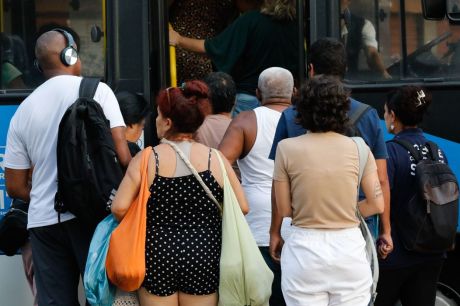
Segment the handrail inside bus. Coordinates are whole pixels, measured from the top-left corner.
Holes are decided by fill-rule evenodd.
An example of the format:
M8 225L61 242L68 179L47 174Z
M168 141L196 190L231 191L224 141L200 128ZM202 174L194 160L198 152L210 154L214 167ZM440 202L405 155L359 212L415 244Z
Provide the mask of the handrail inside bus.
M170 86L173 87L177 87L177 70L176 51L176 47L172 45L169 45L169 49L170 69ZM172 27L172 26L170 23L169 26L170 30Z

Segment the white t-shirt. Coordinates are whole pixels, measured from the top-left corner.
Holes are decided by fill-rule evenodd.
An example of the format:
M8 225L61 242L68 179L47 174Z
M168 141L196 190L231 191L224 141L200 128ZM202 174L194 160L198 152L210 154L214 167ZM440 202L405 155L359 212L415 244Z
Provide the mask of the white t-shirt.
M40 86L27 98L21 104L11 120L8 132L6 148L4 159L4 167L12 169L27 169L34 168L32 176L32 186L28 218L28 228L40 227L58 223L58 214L54 209L54 199L57 188L57 171L56 150L59 124L65 112L75 101L78 97L81 77L66 75L52 77ZM95 99L101 106L106 117L110 122L110 128L125 126L116 97L110 88L105 83L100 83L95 94ZM71 213L63 213L61 217L61 222L75 218Z
M362 34L362 45L368 47L373 47L377 49L378 47L378 43L376 39L376 31L373 25L369 20L365 19L361 34ZM348 34L348 30L347 28L344 24L341 28L341 36L343 40Z

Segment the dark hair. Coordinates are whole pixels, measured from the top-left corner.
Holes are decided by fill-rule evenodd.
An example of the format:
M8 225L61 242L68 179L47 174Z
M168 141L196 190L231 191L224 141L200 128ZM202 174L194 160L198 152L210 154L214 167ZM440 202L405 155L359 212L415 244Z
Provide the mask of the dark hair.
M309 80L301 89L301 94L296 106L298 112L297 119L300 124L305 128L313 132L326 132L331 131L339 133L344 133L348 123L348 117L347 113L350 107L349 93L338 79L332 76L320 75Z
M117 98L124 121L126 125L131 125L139 123L144 119L150 114L150 110L149 106L147 102L142 95L130 93L130 92L123 91L116 94L116 98Z
M422 122L425 114L432 101L431 93L417 86L403 86L393 91L388 94L386 105L389 111L393 111L402 124L406 126L415 126Z
M235 103L236 93L236 87L234 82L231 76L226 73L222 72L212 72L204 78L204 81L208 86L210 92L210 96L213 109L213 113L217 114L220 113L227 113L231 111Z
M166 118L170 118L173 124L172 130L177 133L194 133L203 122L205 117L210 114L212 109L209 99L209 91L207 86L203 81L193 80L183 83L182 87L174 87L165 89L160 92L157 98L157 104L162 115Z
M347 63L346 60L346 51L344 45L339 41L333 38L321 38L314 42L311 46L308 55L309 63L313 64L314 69L316 74L322 74L336 76L342 78L345 76Z

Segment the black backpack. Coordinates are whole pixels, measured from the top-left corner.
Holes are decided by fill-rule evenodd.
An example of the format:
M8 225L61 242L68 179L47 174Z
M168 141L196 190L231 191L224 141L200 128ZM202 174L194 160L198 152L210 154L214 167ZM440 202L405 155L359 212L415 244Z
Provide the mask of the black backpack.
M425 145L428 150L427 154L428 158L424 160L420 151L414 148L413 144L407 141L400 139L393 139L391 141L399 144L409 151L416 163L415 174L416 193L408 202L406 206L398 208L399 218L397 224L399 231L400 237L404 246L407 250L428 253L434 253L447 251L453 249L455 245L456 230L458 223L458 207L459 191L458 182L454 173L448 165L438 160L438 146L429 140Z
M358 105L358 106L354 111L353 113L349 114L349 124L345 132L345 135L349 137L360 137L362 136L359 130L357 129L356 124L360 119L367 111L371 109L371 106L368 105L357 101Z
M80 85L79 98L68 108L60 122L57 145L58 190L55 197L55 210L60 213L69 211L84 223L92 227L96 226L110 211L111 201L123 177L123 173L117 157L109 123L105 116L101 107L93 98L99 83L99 79L83 78Z
M28 211L29 203L17 199L13 199L10 209L8 211L0 222L0 251L4 252L6 256L11 256L16 255L18 251L28 240L29 234L28 235L27 225Z

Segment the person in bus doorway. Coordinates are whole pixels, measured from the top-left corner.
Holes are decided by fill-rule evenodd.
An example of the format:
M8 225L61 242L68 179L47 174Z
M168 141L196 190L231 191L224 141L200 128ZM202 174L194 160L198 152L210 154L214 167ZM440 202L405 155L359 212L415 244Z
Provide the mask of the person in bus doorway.
M149 181L151 196L147 203L147 223L145 253L145 261L146 271L145 278L138 292L141 305L184 306L216 306L218 302L219 271L222 231L222 219L220 209L203 190L202 186L192 172L191 167L195 168L216 199L221 202L223 198L223 176L217 154L221 153L199 143L193 142L193 134L202 123L205 117L211 110L207 85L201 81L192 80L179 87L172 87L161 90L157 98L158 114L156 121L157 132L162 141L158 146L154 147L148 165ZM130 164L112 204L112 212L118 220L122 220L139 191L141 180L141 154L137 154ZM247 213L248 207L242 188L228 161L223 158L229 181L234 191L243 213ZM183 151L184 159L180 157L178 151ZM189 161L191 168L185 161Z
M397 224L405 221L401 217L400 208L407 204L408 200L414 196L416 192L414 168L416 164L408 151L398 143L392 142L386 142L389 155L388 164L388 174L391 191L391 214L392 234L394 245L394 251L385 259L380 259L380 272L377 290L378 294L375 302L375 306L393 306L400 299L403 306L434 306L436 297L436 288L445 255L444 253L424 253L413 251L408 251L404 246L400 236L400 229ZM405 140L413 144L425 157L427 152L424 148L427 141L419 127L432 101L431 96L426 90L416 86L404 86L390 93L384 106L384 117L386 126L389 132L395 135L395 139ZM447 162L444 152L440 151L435 154L438 160Z
M134 157L141 149L137 143L141 137L145 124L147 116L150 114L150 107L149 105L142 95L132 93L125 91L123 91L116 94L116 95L124 121L126 125L125 136L131 156Z
M242 185L248 200L250 211L246 217L252 233L267 264L274 274L274 280L272 286L272 295L270 299L270 306L281 306L285 304L281 290L281 269L279 263L272 260L269 253L269 243L270 239L269 232L271 216L271 194L274 163L268 156L273 140L276 127L282 111L291 105L291 99L294 93L294 82L292 74L286 69L278 67L272 67L263 71L259 77L257 93L262 105L252 110L242 112L233 119L219 147L222 152L231 163L237 161L242 176ZM289 232L290 218L285 218L283 229L283 238L287 238Z
M235 84L231 76L223 72L212 72L203 80L209 87L213 114L207 115L203 123L195 133L194 136L195 141L216 149L221 141L231 121L231 112L234 106L236 97L236 89Z
M0 56L1 69L0 82L0 89L19 89L26 88L23 78L23 74L14 64L13 57L14 59L14 53L12 44L12 40L6 33L0 32L0 47L1 51Z
M371 298L370 292L372 276L365 250L365 243L356 214L358 207L363 217L383 212L384 206L383 194L379 182L375 160L369 148L365 146L368 157L366 165L361 165L357 145L352 139L344 135L348 120L347 114L350 104L348 92L337 78L323 75L314 77L303 86L297 105L299 123L309 132L300 136L283 140L278 144L273 177L277 209L282 217L292 217L291 233L283 247L281 256L274 259L281 260L282 278L281 284L284 297L288 306L301 305L313 305L317 306L336 305L367 306ZM363 172L360 186L366 197L357 204L360 166Z
M378 43L376 39L376 31L374 25L368 20L362 17L356 15L351 12L349 7L352 1L353 0L341 0L341 8L342 12L341 17L341 36L343 41L346 46L347 53L348 71L356 77L359 73L359 60L361 51L363 51L368 65L371 70L377 72L379 76L385 79L390 79L391 75L387 72L380 54L378 50Z
M260 103L256 96L258 78L261 72L270 67L281 67L289 70L293 75L297 75L299 54L298 48L299 44L296 17L295 0L264 0L259 10L250 10L243 14L217 36L209 39L193 39L180 35L173 28L169 32L169 38L170 44L209 56L216 70L228 73L233 77L237 88L237 101L232 115L236 116L239 112L256 108Z
M78 286L80 278L83 274L90 242L93 233L69 212L60 214L60 221L54 207L54 200L57 189L57 163L56 149L59 124L68 107L74 103L79 94L81 62L76 51L70 58L63 56L62 52L69 48L77 48L72 43L71 34L62 30L53 30L42 34L36 42L35 53L38 63L47 81L34 90L20 105L10 122L4 159L6 187L9 196L30 202L28 220L38 302L38 306L53 305L78 305ZM99 83L94 99L101 105L105 115L110 122L111 130L118 158L121 164L126 167L131 159L124 135L125 125L115 96L110 88L104 83ZM28 184L28 172L33 168L32 185Z
M380 125L380 120L375 109L369 107L355 123L356 130L370 148L373 155L376 161L380 185L382 189L385 206L385 210L380 216L380 227L376 224L378 223L376 215L367 219L368 224L373 234L375 239L379 238L381 242L379 250L380 256L385 257L390 253L393 247L391 235L390 216L390 194L388 182L386 160L388 156L383 136L383 131ZM322 38L313 43L310 48L308 69L310 78L319 75L323 75L332 76L341 81L346 73L346 52L343 44L337 40L332 38ZM270 159L275 159L278 143L285 138L294 137L305 134L307 130L301 125L296 123L297 111L296 106L290 106L281 115L276 131L270 154ZM279 230L281 219L277 214L276 205L275 200L272 204L273 217L272 222L270 249L272 257L278 257L283 241L280 235ZM350 97L350 109L348 112L348 117L353 117L356 112L362 107L362 103ZM361 193L359 198L363 199L365 196ZM276 200L275 195L271 198Z
M205 39L213 37L217 35L235 18L236 10L233 4L233 0L168 0L169 10L169 19L172 26L175 29L182 35L197 39ZM186 81L196 79L202 79L212 72L212 64L210 59L205 56L179 47L176 49L177 83L180 84Z

